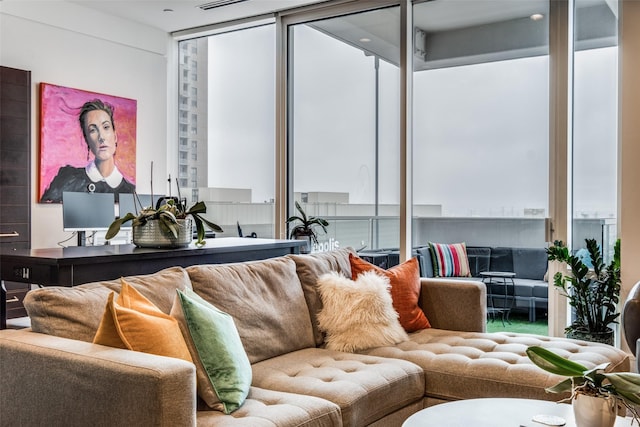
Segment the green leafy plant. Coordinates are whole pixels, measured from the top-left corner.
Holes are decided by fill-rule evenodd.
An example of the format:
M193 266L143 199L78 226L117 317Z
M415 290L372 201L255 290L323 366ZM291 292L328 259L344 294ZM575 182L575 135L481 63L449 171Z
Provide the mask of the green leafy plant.
M303 209L302 209L300 205L296 200L295 207L299 214L291 216L286 220L287 225L296 221L300 223L296 225L290 230L290 238L294 238L300 236L307 236L311 238L314 243L318 244L317 235L315 227L321 227L326 234L327 230L326 227L330 225L326 220L319 217L311 216L307 216Z
M567 296L569 303L575 310L575 320L566 328L565 332L596 333L610 332L609 324L616 323L620 314L617 309L620 293L620 239L617 240L614 249L614 257L609 264L605 265L599 248L595 239L586 239L587 250L593 266L593 271L578 257L570 254L568 248L560 241L555 241L553 246L547 249L548 259L566 263L570 268L570 275L565 275L561 272L557 272L553 278L554 285L563 295Z
M547 392L556 393L570 392L571 396L561 401L572 401L578 393L595 397L606 398L610 397L623 404L633 416L636 421L640 423L638 410L635 405L640 405L640 375L633 373L605 372L609 364L603 364L590 369L576 362L566 359L547 349L537 346L531 346L526 351L527 356L535 365L548 372L568 378L553 386L546 389Z
M178 238L178 219L185 219L190 216L193 220L196 226L197 236L196 245L201 246L205 245L205 225L214 232L223 232L221 227L201 216L201 214L206 213L206 206L204 202L200 201L187 210L182 203L176 202L174 198L169 198L160 206L156 209L152 207L143 207L139 212L133 213L130 212L115 220L110 226L105 237L108 240L116 236L123 224L132 221L132 226L141 226L145 224L149 221L158 221L160 227L163 233Z

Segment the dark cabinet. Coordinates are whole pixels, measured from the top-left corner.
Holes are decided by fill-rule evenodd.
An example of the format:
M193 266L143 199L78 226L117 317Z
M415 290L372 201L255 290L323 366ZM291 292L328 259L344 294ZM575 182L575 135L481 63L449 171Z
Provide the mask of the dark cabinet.
M0 248L4 251L30 248L31 236L30 198L31 180L30 154L31 150L30 128L31 108L31 72L7 67L0 67ZM21 301L29 288L27 284L8 282L4 282L6 302L0 301L2 311L6 311L9 318L26 315Z

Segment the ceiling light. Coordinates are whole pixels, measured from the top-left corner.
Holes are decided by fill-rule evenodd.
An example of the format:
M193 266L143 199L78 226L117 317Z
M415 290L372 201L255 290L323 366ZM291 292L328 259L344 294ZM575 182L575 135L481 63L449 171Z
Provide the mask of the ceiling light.
M371 39L364 37L362 38L360 38L359 41L365 43L371 42Z
M544 15L539 13L535 13L537 14L532 14L530 17L531 20L536 21L542 20L544 17Z

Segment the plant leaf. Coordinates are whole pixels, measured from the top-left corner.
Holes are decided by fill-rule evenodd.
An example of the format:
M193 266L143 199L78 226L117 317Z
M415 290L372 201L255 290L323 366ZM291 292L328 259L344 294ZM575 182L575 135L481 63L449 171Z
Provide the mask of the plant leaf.
M532 362L539 367L551 373L563 376L576 377L580 377L589 369L582 365L564 358L542 347L536 346L531 346L526 351L527 355Z
M116 236L120 230L121 226L125 223L135 218L135 215L131 213L127 213L125 216L115 220L110 226L105 236L105 239L108 240Z

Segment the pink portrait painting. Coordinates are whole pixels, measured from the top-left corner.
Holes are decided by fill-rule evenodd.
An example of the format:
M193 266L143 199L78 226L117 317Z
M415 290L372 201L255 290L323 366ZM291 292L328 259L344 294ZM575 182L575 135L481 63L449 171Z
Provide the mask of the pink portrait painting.
M40 158L38 200L42 203L61 203L62 191L80 191L124 193L132 193L135 188L136 166L136 127L137 101L125 98L44 83L40 83Z

